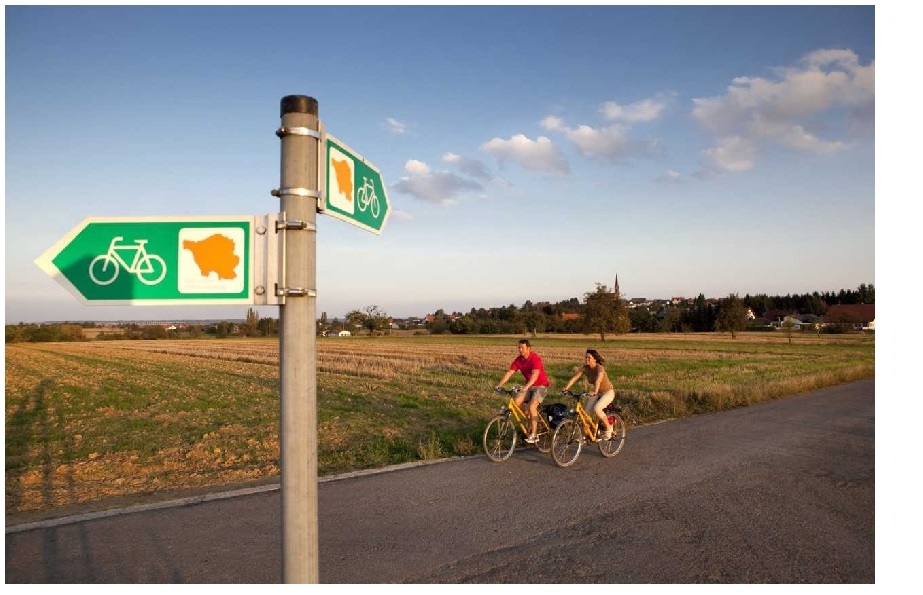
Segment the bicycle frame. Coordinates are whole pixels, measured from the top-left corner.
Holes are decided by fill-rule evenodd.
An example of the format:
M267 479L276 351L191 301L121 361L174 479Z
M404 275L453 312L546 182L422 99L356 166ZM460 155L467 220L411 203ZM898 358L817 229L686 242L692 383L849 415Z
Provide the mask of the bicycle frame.
M510 412L517 423L523 435L529 435L531 428L527 428L525 424L531 420L530 416L523 411L520 406L516 404L514 399L510 398L506 407L506 411ZM547 431L551 431L551 429L547 422L542 415L538 415L539 427L538 432Z
M113 237L107 255L125 268L128 273L134 273L138 272L137 266L146 254L144 245L148 240L136 240L134 244L125 244L118 246L116 244L119 240L123 240L123 236ZM118 251L120 250L124 251L129 250L134 250L134 255L130 265L126 262ZM151 268L149 262L147 268ZM144 272L151 272L145 270Z
M371 180L364 176L363 177L363 183L362 187L358 189L357 194L358 202L361 206L360 210L365 210L371 203L375 195L374 186Z
M595 443L600 429L598 420L594 420L593 418L586 410L583 406L581 401L578 400L574 409L577 417L580 421L582 430L585 437L591 441Z

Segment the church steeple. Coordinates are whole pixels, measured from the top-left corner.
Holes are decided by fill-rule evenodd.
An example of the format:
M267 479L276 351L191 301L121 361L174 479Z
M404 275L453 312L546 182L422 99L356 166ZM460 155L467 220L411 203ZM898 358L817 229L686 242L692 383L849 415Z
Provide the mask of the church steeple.
M618 277L616 273L615 281L613 289L613 293L620 296L620 290L619 286Z

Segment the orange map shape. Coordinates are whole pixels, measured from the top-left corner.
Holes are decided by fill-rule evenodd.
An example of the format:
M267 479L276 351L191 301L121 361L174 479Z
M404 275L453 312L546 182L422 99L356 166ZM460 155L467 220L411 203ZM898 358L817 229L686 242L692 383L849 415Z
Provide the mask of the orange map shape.
M341 191L345 196L347 200L352 200L353 192L351 170L347 161L343 160L339 160L331 158L331 163L334 169L338 186Z
M219 279L234 279L237 275L235 269L241 260L234 252L234 242L229 238L220 234L214 234L201 241L183 240L183 248L191 251L194 259L203 276L207 277L210 273L215 272Z

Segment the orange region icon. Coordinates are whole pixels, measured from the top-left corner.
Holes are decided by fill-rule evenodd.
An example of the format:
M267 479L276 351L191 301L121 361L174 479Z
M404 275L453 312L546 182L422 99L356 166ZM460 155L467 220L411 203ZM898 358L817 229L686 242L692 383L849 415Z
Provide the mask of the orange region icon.
M237 275L235 270L241 259L234 253L235 243L229 238L220 234L214 234L203 240L199 241L183 240L183 248L191 251L195 262L199 268L203 277L207 277L212 272L216 273L219 279L235 279Z
M339 160L331 158L331 163L334 169L339 189L345 196L347 200L351 201L353 197L352 177L352 173L348 162L344 160Z

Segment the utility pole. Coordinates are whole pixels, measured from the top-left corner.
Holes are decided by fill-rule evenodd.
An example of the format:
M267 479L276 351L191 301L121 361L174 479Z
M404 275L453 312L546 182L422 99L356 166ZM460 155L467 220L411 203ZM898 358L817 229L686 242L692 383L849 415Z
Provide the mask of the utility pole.
M276 289L277 295L285 299L279 307L280 323L280 405L282 565L283 583L319 583L316 379L316 217L319 194L318 181L318 155L320 140L317 99L301 95L289 95L281 99L281 128L275 133L281 138L281 186L271 194L280 197L280 221L276 223L277 232L283 234L284 267L281 279L284 286Z

